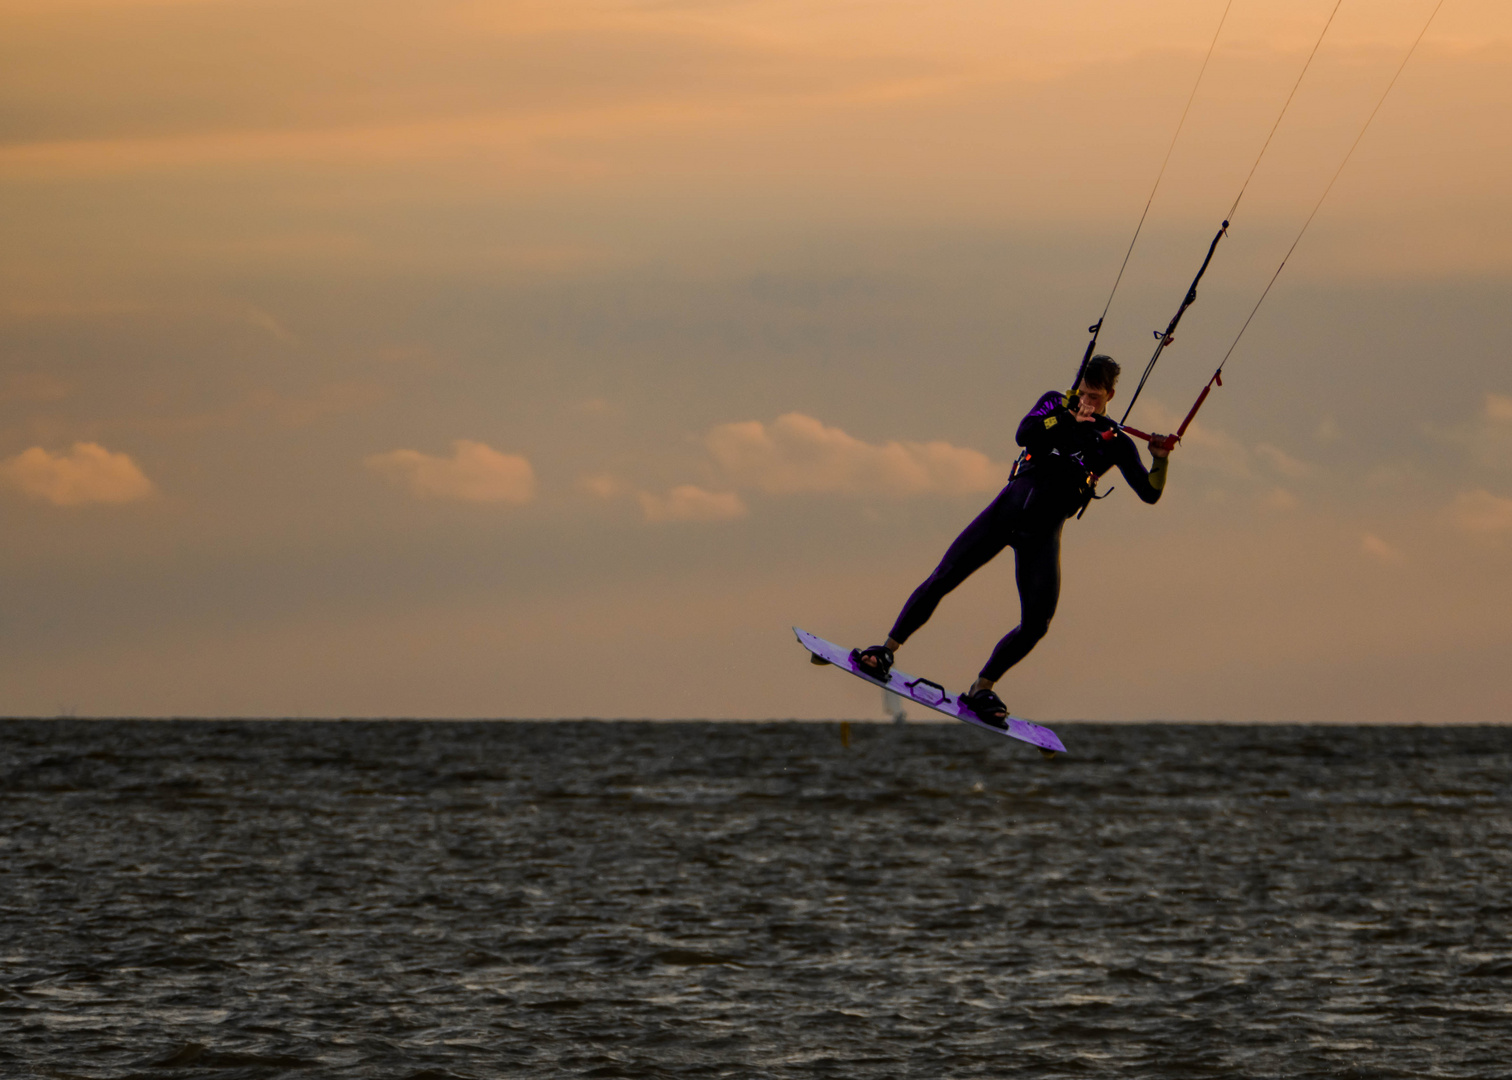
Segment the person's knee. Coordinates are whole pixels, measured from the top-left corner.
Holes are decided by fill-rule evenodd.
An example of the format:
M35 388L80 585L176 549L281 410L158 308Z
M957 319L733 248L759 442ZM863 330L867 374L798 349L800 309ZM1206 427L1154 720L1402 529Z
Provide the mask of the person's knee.
M1038 643L1047 633L1053 616L1053 612L1047 613L1024 614L1019 629L1019 636L1029 644Z

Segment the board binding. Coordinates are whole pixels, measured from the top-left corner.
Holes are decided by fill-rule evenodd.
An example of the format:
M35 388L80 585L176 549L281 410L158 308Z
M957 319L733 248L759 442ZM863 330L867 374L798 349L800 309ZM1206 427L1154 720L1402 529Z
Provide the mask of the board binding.
M1051 729L1018 717L1008 716L1003 728L984 721L959 703L959 696L950 694L942 685L926 678L911 676L894 668L886 680L879 679L858 667L850 658L851 651L794 626L795 634L799 642L810 654L810 662L818 666L832 665L851 674L947 716L992 732L1034 745L1047 758L1066 751L1065 746Z

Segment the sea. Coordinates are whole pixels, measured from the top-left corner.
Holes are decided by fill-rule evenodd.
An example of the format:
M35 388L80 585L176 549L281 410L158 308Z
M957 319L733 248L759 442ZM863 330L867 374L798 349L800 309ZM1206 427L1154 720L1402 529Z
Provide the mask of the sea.
M858 1078L1490 1078L1512 1076L1512 727L1054 725L1071 752L1048 761L1027 746L959 723L503 722L116 721L0 721L0 1076L60 1078Z

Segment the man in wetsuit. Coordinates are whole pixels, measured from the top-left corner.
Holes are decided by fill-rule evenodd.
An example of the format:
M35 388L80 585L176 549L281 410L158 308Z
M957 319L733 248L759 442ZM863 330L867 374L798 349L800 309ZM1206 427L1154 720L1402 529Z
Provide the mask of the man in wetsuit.
M885 680L897 649L930 618L941 599L1009 545L1014 548L1022 617L1018 625L1000 640L972 688L959 700L982 720L998 726L1006 722L1007 708L992 688L1007 670L1024 658L1047 631L1057 605L1060 586L1059 550L1063 522L1086 506L1100 477L1115 465L1143 502L1154 504L1164 488L1173 438L1151 436L1152 467L1147 471L1132 439L1104 414L1121 368L1110 357L1099 355L1088 360L1076 394L1070 397L1055 391L1044 394L1019 424L1016 441L1027 451L1000 494L954 541L935 570L908 598L884 645L853 651L850 658L863 670Z

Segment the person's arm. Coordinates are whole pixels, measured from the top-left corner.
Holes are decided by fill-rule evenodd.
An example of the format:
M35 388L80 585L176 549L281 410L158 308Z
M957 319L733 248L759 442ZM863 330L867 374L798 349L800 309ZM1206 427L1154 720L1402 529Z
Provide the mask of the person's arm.
M1075 415L1066 407L1064 395L1053 391L1045 394L1021 421L1016 434L1016 442L1032 454L1044 452L1061 444L1063 436L1069 433L1075 423Z
M1128 484L1145 503L1154 504L1160 499L1167 477L1169 462L1169 451L1163 436L1154 436L1151 441L1152 467L1146 470L1136 445L1128 435L1121 432L1114 437L1117 447L1116 464Z

